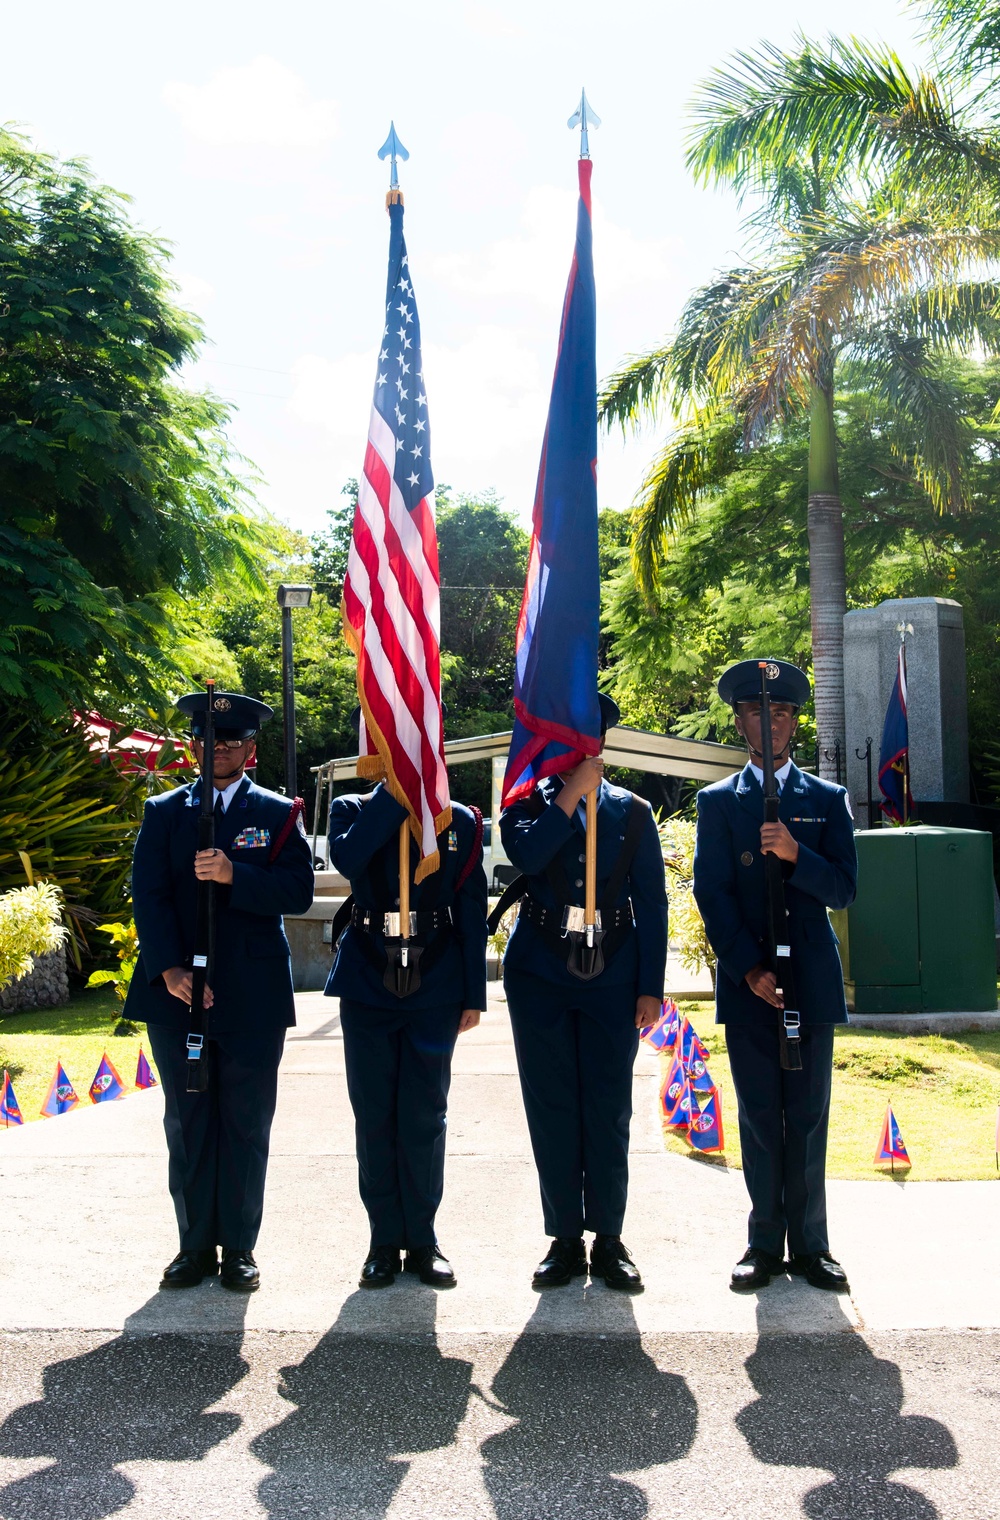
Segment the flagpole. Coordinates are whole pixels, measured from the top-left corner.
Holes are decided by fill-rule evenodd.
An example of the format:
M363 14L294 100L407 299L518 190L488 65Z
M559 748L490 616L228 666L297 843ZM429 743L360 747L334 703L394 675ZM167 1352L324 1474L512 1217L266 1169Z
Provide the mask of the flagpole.
M401 939L408 940L410 936L410 837L409 819L400 826L399 837L399 934ZM406 963L404 949L404 966Z
M585 865L585 900L584 923L587 947L592 949L595 943L596 911L597 840L597 796L596 791L586 794ZM600 127L601 119L594 111L582 88L579 105L567 124L570 129L580 128L580 159L589 159L589 130Z
M597 799L596 790L586 794L585 872L585 927L588 946L593 946L596 921L597 826Z

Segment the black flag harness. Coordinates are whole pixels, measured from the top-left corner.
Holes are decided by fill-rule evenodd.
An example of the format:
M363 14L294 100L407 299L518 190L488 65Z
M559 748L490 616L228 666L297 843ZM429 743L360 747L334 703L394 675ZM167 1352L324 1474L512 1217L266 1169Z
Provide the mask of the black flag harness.
M584 908L572 903L572 892L567 875L557 854L549 863L544 872L557 904L556 908L547 907L530 893L528 876L521 874L507 887L487 919L490 932L495 933L503 916L515 903L519 903L519 915L540 931L549 949L565 962L570 973L581 980L590 980L599 975L623 946L634 928L634 917L631 900L620 906L615 905L628 876L650 808L645 799L631 792L624 839L596 912L597 943L592 951L585 943ZM535 789L527 804L539 818L548 805Z

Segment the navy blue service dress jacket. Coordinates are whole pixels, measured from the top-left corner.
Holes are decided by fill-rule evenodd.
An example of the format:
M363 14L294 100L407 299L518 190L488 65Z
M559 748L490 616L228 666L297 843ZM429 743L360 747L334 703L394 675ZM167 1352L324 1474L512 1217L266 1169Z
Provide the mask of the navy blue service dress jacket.
M744 979L747 971L767 957L765 866L759 843L764 810L762 789L749 764L740 773L702 789L698 795L698 823L694 870L694 895L718 961L716 993L717 1022L775 1021L776 1011L753 993ZM843 1023L847 1018L837 940L825 910L847 908L856 895L857 863L852 821L845 788L804 773L792 764L780 793L779 818L800 845L795 867L785 866L785 902L802 1024Z
M571 975L565 962L550 948L542 932L524 917L518 917L505 953L505 972L528 974L579 991L630 986L635 994L662 998L667 950L667 905L663 859L652 813L646 808L647 817L628 873L612 907L622 907L631 899L636 928L594 981L585 983ZM541 812L532 797L508 807L501 816L500 830L504 848L511 862L527 876L530 895L547 908L559 907L545 869L557 856L572 892L572 905L584 906L585 827L576 811L571 818L553 804L564 784L558 776L543 779L536 788L547 805ZM597 901L600 906L624 841L632 794L602 779L598 793L597 826Z
M259 1034L295 1025L289 946L282 927L282 914L302 914L312 904L314 887L311 848L301 829L294 826L274 862L270 853L289 816L291 801L244 778L224 814L215 821L215 845L233 860L233 884L216 886L216 934L214 971L210 982L215 1000L206 1017L206 1034ZM197 842L201 780L148 800L133 859L133 910L141 949L123 1013L129 1018L186 1032L191 1018L187 1006L168 992L161 973L173 966L191 966L196 923L197 881L192 868Z
M418 885L411 880L411 912L451 908L453 927L436 932L448 937L444 950L425 971L426 952L421 964L421 985L405 999L398 998L385 987L380 969L372 962L359 930L350 925L343 934L325 990L326 994L380 1008L421 1010L452 1005L483 1011L486 1007L487 882L482 862L482 845L476 846L477 823L469 808L452 803L452 823L438 838L441 864ZM332 865L349 880L357 908L382 914L397 908L399 895L398 833L408 814L382 783L372 793L343 795L334 799L330 811L330 857ZM379 958L384 958L384 936L379 930L369 937ZM456 884L474 850L477 854L472 868L456 895ZM411 874L418 862L417 844L411 840Z

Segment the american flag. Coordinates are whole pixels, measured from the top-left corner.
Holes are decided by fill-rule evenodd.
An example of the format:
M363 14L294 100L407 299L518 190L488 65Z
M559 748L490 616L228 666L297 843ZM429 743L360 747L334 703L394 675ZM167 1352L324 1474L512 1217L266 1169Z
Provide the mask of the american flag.
M403 199L390 193L390 239L385 324L378 361L366 456L356 511L343 596L344 635L358 658L357 683L362 715L358 775L383 779L396 799L408 809L421 857L416 873L417 882L439 866L436 836L451 823L440 698L440 595L427 405L423 380L419 322L403 232Z

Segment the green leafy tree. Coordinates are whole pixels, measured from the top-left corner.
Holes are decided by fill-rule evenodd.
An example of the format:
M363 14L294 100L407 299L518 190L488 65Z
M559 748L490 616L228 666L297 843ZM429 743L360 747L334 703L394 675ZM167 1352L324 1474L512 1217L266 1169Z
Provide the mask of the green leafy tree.
M972 429L947 374L947 354L962 345L998 351L997 285L967 278L975 260L1000 251L1000 238L913 200L903 205L889 186L843 154L836 138L818 138L794 152L776 147L783 109L782 81L811 77L820 62L806 44L800 56L765 47L720 69L701 90L687 159L697 179L707 184L727 184L758 205L746 226L757 247L755 261L723 273L690 297L673 340L625 366L609 383L601 404L606 418L627 425L666 402L682 419L649 472L637 516L634 565L643 591L650 594L660 568L666 535L689 513L720 460L755 447L795 416L809 419L809 446L806 482L811 634L817 723L824 757L844 742L843 615L846 609L845 552L835 413L838 386L868 397L887 425L889 445L940 509L963 509L972 461Z
M183 598L204 598L226 582L260 583L259 567L272 535L251 507L247 481L223 434L228 409L212 395L190 393L177 382L176 370L196 353L202 334L196 321L174 305L164 246L130 224L126 198L96 183L84 167L35 152L19 137L0 131L0 692L26 711L57 719L72 705L88 705L97 688L111 705L157 700L164 675L179 674L169 652Z
M809 447L808 418L790 419L757 449L747 451L722 444L711 457L692 511L672 532L652 602L640 590L626 564L606 589L604 618L610 638L612 688L628 721L657 730L732 741L731 716L714 692L714 672L760 648L780 648L806 667L810 659L809 568L805 529ZM1000 692L1000 660L995 633L1000 615L1000 431L992 416L1000 397L1000 366L954 361L947 378L962 394L962 407L971 425L973 461L967 480L967 508L959 515L941 515L911 466L902 462L887 436L897 419L890 408L881 416L867 393L840 395L835 412L845 533L845 559L848 606L867 606L889 597L931 595L956 598L964 606L969 685L970 751L974 788L981 801L1000 800L999 774L990 764ZM816 731L809 711L800 728L800 754L811 763ZM849 743L863 743L865 735L850 735Z

